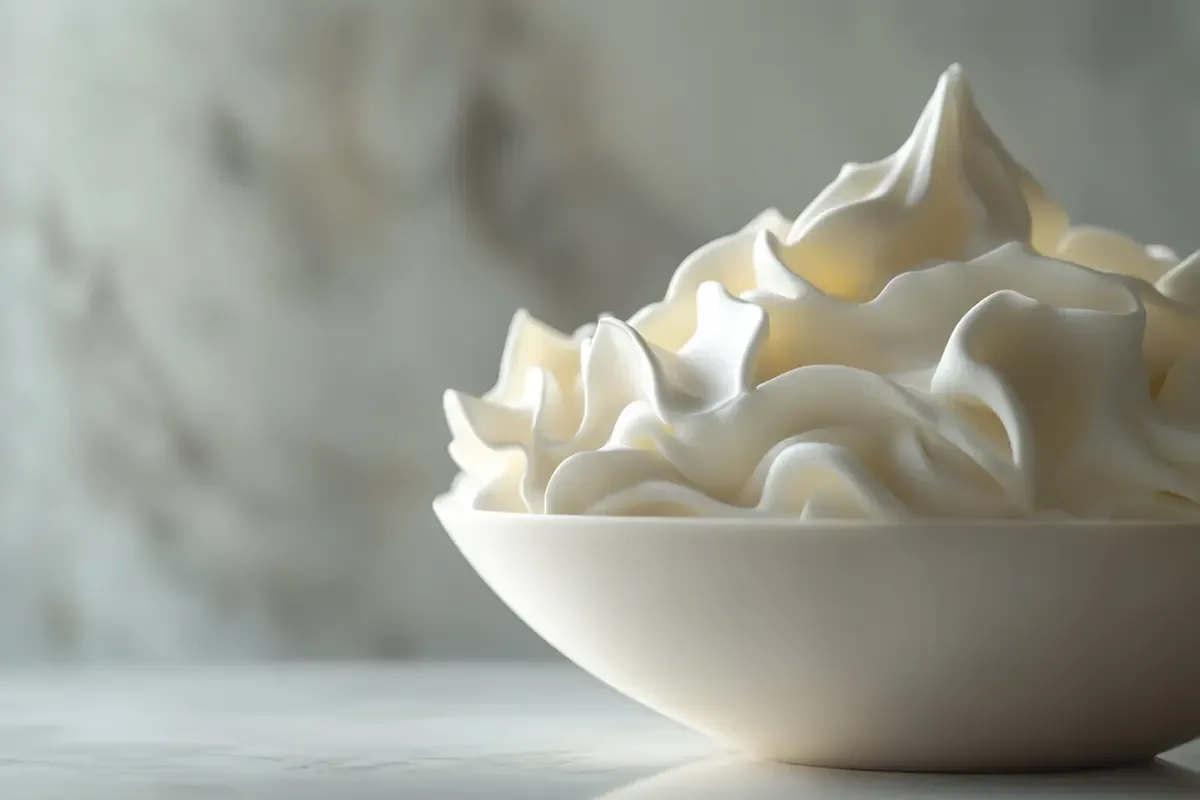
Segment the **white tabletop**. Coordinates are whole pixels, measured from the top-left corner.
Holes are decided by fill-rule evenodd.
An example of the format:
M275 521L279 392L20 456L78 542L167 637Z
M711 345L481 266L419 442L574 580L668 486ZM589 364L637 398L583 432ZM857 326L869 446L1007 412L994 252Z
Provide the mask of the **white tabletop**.
M1200 797L1199 747L1185 748L1154 767L1117 773L1036 777L975 778L838 772L757 764L729 755L718 745L654 715L566 665L311 666L90 671L0 672L0 798L154 798L158 800L228 798L536 799L604 798L608 800L826 798L986 798Z

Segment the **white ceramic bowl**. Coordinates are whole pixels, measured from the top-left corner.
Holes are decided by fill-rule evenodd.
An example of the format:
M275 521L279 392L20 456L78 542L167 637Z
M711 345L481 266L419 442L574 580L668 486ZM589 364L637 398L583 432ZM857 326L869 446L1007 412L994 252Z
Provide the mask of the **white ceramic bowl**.
M614 688L667 716L761 757L816 766L917 771L1026 771L1094 767L1141 761L1200 736L1200 527L1168 524L962 522L910 524L804 523L795 521L559 517L456 510L440 499L434 509L459 549L496 594L554 648Z

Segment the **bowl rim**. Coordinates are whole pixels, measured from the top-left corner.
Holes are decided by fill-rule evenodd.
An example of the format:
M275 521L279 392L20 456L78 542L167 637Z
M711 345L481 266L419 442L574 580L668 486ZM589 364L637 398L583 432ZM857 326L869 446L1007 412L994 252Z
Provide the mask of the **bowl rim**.
M545 514L476 509L457 504L451 491L436 496L432 504L433 512L441 520L469 517L476 521L502 521L506 524L518 523L524 526L558 526L569 524L603 527L698 528L724 527L761 530L802 529L816 530L829 528L862 529L940 530L963 527L1020 529L1051 528L1063 530L1093 529L1116 530L1126 529L1175 531L1193 529L1200 535L1200 521L1161 520L1136 518L1115 520L1082 518L1054 519L966 517L956 518L912 518L897 520L851 519L828 519L804 520L794 516L673 517L669 516L624 516Z

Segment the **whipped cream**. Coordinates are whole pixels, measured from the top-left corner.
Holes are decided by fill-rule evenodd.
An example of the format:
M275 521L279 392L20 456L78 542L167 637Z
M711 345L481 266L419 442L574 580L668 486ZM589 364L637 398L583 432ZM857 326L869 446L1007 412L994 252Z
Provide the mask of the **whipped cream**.
M785 515L806 518L1047 518L1200 519L1200 253L1184 260L1163 246L1145 246L1109 229L1075 225L1032 176L1009 155L980 114L958 66L946 71L906 143L882 161L849 165L794 221L768 210L741 230L700 248L680 265L663 299L623 321L607 317L568 336L518 312L510 329L498 384L480 399L451 391L444 398L453 458L462 470L451 492L451 501L473 509L574 515Z

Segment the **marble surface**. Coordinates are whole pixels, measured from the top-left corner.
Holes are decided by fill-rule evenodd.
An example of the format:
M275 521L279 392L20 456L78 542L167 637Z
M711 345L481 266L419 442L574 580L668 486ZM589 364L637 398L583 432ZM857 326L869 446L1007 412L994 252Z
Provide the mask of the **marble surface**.
M1047 776L960 777L840 772L753 763L630 702L567 665L422 665L402 666L320 665L238 668L6 671L0 681L0 798L155 798L159 800L225 798L484 798L650 800L669 798L839 798L1133 798L1200 797L1200 750L1192 745L1145 769Z

